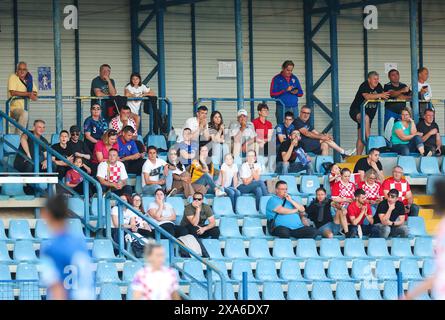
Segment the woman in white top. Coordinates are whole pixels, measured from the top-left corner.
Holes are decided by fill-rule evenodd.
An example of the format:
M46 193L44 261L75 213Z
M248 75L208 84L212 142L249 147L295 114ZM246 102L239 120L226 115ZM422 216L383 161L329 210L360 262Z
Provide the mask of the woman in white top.
M133 232L137 232L139 227L142 223L142 219L140 218L125 206L122 206L123 225L120 226ZM119 217L118 216L118 205L115 205L111 211L111 217L112 237L115 242L118 242ZM128 194L124 194L119 197L125 202L131 204L132 202L131 196L127 195Z
M231 200L234 213L236 210L236 202L237 198L242 194L237 188L239 183L238 174L238 168L236 164L234 164L234 159L231 153L227 153L224 158L224 162L221 167L219 177L219 184L224 188L224 192L228 195Z
M238 187L238 189L242 194L253 193L255 194L256 202L256 209L259 210L260 204L260 200L262 196L268 195L268 191L264 182L260 178L261 171L261 167L256 158L256 152L252 150L247 152L246 162L242 164L240 171L240 178L242 183Z
M124 91L126 97L133 98L137 98L149 96L156 96L153 90L143 84L139 73L132 73L130 77L130 81L126 87ZM140 120L139 113L142 100L134 100L132 101L127 101L127 106L131 108L132 116L136 124L136 132L139 128Z
M148 213L149 216L158 222L159 227L160 226L169 233L173 236L178 237L188 234L187 230L183 227L179 226L175 224L176 218L176 213L172 205L165 201L165 192L161 189L157 189L154 194L155 200L149 204Z

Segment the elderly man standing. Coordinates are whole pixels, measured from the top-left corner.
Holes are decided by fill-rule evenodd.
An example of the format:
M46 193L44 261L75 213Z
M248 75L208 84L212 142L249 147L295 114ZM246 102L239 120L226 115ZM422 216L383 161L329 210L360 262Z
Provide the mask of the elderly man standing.
M19 97L28 98L35 102L38 98L38 94L37 89L33 81L32 75L28 72L28 68L26 62L18 62L16 69L16 73L10 75L8 80L8 84L7 95L8 99L12 97ZM11 102L10 107L10 116L15 120L21 125L26 128L28 123L28 113L25 109L25 103L24 99L16 99ZM17 127L15 130L15 134L21 134L21 132Z

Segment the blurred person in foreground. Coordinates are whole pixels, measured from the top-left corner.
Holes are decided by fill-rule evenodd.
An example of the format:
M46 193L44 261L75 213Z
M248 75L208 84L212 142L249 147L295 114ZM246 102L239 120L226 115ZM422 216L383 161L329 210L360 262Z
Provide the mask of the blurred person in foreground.
M41 279L44 285L48 288L47 297L51 300L95 300L95 289L93 273L93 264L85 240L69 232L66 221L69 218L66 198L60 194L47 200L47 204L42 210L42 217L47 223L52 233L52 238L42 243L41 254L41 260L42 266Z
M432 290L432 296L434 300L445 300L445 218L442 218L437 230L435 248L435 270L431 277L428 278L405 295L403 299L411 300L428 290ZM435 206L435 213L444 216L445 212L445 178L435 181L434 188L434 195L433 195Z

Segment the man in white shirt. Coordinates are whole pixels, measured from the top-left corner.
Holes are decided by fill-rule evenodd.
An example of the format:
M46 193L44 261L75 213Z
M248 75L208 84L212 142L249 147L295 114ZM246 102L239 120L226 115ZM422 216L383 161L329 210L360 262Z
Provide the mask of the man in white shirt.
M108 161L104 161L99 164L97 171L97 177L102 186L103 191L105 192L110 190L119 196L126 194L132 195L132 190L131 186L127 185L127 181L128 177L124 164L118 160L118 151L112 147L109 151Z
M423 100L427 102L423 102L419 103L419 116L422 120L423 119L424 113L427 108L428 108L432 98L432 91L431 87L429 83L427 83L429 76L429 70L425 67L421 67L418 71L418 84L419 100Z
M196 117L192 117L187 119L178 138L177 142L182 142L184 139L182 133L185 128L190 128L192 135L191 140L196 141L209 141L210 137L207 118L208 110L207 106L200 106L197 110Z
M142 168L142 189L144 195L154 195L155 191L160 188L165 190L166 184L166 180L168 173L169 175L168 164L164 160L157 158L157 150L155 146L148 146L148 158L145 162Z
M253 123L248 121L248 112L244 109L240 109L237 114L237 122L232 122L229 126L230 137L232 138L233 146L233 154L234 158L240 157L241 153L245 153L250 150L255 150L254 142L257 135Z

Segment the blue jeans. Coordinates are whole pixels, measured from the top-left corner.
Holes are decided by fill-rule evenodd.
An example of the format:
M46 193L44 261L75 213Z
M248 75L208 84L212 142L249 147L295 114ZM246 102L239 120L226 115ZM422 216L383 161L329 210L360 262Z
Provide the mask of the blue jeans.
M213 179L210 175L206 173L202 176L196 181L195 180L194 184L204 185L205 186L209 186L212 192L216 187L216 185Z
M384 120L384 128L385 128L387 124L390 119L390 118L394 118L394 122L399 120L401 119L400 114L398 114L389 110L385 109Z
M276 115L277 123L280 124L284 122L284 114L285 112L289 111L293 112L294 116L294 118L297 118L298 116L298 105L296 106L288 106L284 107L284 113L283 111L283 106L279 103L277 103L276 106Z
M252 181L249 185L241 184L238 188L238 189L242 194L253 193L255 194L256 202L256 207L257 211L259 211L260 205L260 200L262 196L264 196L268 195L268 192L265 183L262 181Z
M236 203L237 199L241 194L241 192L237 189L234 187L225 187L224 190L230 199L232 204L233 210L235 213L236 211Z
M213 143L211 144L212 150L212 160L213 164L222 164L224 161L224 156L231 151L229 151L229 147L227 144Z
M165 189L160 185L156 184L152 184L150 185L145 185L142 190L143 195L154 195L157 189Z
M386 232L384 226L380 224L372 225L366 225L362 224L361 227L363 236L368 236L371 238L386 238ZM358 237L358 226L356 225L349 225L349 231L347 235L345 236L348 238L354 238Z
M171 170L170 171L169 169L168 174L166 178L166 190L170 190L172 189L173 181L173 174Z
M290 173L297 173L301 171L306 170L307 175L312 175L314 171L313 170L312 165L313 164L309 163L305 166L304 166L299 162L295 162L291 163L287 162L278 162L276 165L276 171L278 174L282 174L284 175Z
M410 140L408 144L393 144L392 146L392 150L400 155L404 156L408 156L411 152L418 152L418 148L425 146L421 138L421 137L416 135Z

